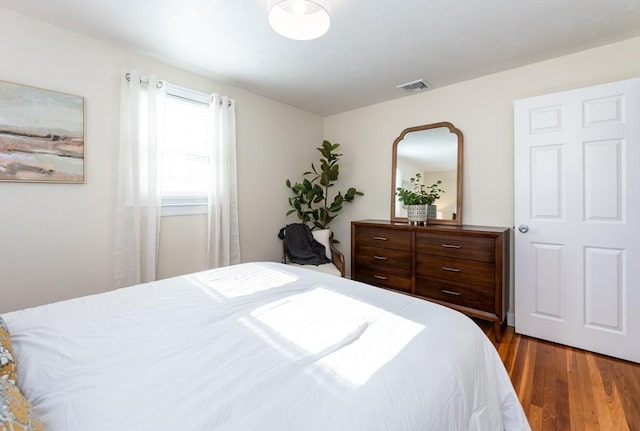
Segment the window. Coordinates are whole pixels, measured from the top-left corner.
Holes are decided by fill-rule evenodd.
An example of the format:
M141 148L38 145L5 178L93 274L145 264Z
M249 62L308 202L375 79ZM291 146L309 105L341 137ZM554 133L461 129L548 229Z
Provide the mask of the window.
M167 96L165 104L165 126L163 151L160 155L162 166L161 190L162 196L162 215L181 215L206 213L206 207L208 196L208 184L209 152L207 145L207 124L209 120L209 96L204 94L179 87L169 85L167 89Z

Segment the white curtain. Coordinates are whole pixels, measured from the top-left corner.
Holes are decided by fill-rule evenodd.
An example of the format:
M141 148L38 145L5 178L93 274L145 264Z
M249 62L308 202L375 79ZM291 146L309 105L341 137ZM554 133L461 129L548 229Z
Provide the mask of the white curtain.
M116 287L123 287L155 280L158 248L159 224L161 208L160 185L160 167L158 155L162 140L162 130L164 119L165 84L151 76L141 81L141 76L135 71L123 74L121 84L121 105L116 216L115 247L114 257Z
M237 193L236 160L235 115L235 102L227 98L214 94L210 106L211 111L208 138L211 162L208 207L208 236L207 259L210 269L240 263L240 252L238 222Z

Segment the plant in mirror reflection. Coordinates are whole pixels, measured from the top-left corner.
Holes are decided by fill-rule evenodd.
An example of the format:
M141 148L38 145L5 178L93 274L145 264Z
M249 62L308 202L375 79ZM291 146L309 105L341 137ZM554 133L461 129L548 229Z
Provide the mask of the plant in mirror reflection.
M416 173L414 177L410 178L411 188L407 189L408 188L399 187L395 190L399 200L405 205L433 205L436 200L440 198L441 194L446 192L438 186L443 182L439 180L435 183L427 187L422 182L422 176L420 173Z

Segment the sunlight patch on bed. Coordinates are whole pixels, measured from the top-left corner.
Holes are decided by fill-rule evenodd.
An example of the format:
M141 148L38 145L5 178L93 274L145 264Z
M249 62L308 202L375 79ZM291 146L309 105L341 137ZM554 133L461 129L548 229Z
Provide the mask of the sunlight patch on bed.
M258 264L253 264L250 271L240 274L232 267L221 268L214 271L208 271L194 274L188 277L197 282L202 290L209 295L214 297L221 296L228 299L242 297L280 287L295 282L299 277L289 272L269 268Z
M315 363L325 367L355 385L362 385L376 372L396 356L425 327L415 322L353 298L319 286L311 291L286 298L256 309L251 314L255 319L304 351ZM291 353L284 344L279 348L290 357ZM266 335L258 331L264 339ZM273 339L267 341L273 345Z

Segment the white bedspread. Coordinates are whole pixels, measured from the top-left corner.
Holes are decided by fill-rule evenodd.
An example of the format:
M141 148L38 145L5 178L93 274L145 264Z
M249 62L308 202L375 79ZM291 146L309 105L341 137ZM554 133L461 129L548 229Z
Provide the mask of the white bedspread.
M527 423L506 372L492 344L471 320L459 313L431 303L329 275L274 263L250 263L164 280L3 315L11 331L19 366L19 386L34 406L48 431L86 431L315 430L376 431L529 430Z

